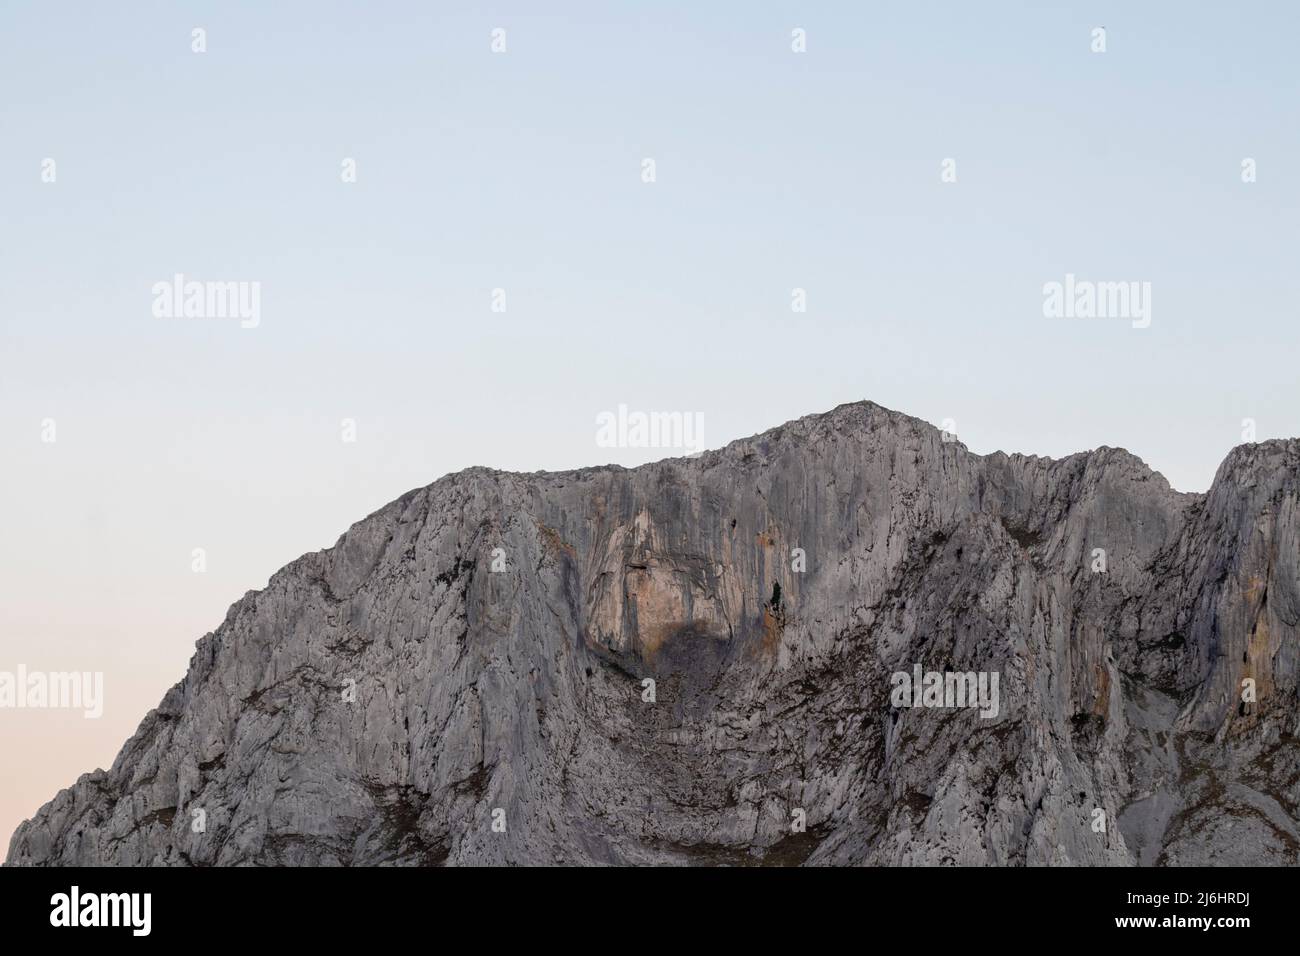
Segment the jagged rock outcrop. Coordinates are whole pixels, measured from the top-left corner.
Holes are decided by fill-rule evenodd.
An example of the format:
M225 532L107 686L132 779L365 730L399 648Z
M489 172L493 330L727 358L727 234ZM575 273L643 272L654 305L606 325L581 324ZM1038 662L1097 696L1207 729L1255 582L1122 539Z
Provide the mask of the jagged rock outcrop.
M1270 441L1233 450L1206 495L1178 493L1131 454L1108 447L1058 460L1004 454L976 455L923 422L864 402L803 419L692 459L544 474L466 470L408 494L352 527L331 550L302 556L233 606L222 626L199 641L188 674L145 719L109 770L84 775L13 834L8 864L943 864L1295 863L1300 842L1300 713L1300 441ZM999 676L996 717L968 707L896 707L892 675L922 670Z

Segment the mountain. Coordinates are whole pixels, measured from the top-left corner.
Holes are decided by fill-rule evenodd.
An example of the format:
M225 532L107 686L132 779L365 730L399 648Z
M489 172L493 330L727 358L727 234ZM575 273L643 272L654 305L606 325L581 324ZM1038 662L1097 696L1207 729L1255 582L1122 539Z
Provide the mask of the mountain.
M1234 448L1205 495L1178 493L1130 453L1108 447L1058 460L1012 454L977 455L925 423L867 402L798 420L694 458L529 475L473 468L409 493L351 527L331 549L301 557L233 605L221 626L200 640L186 676L145 719L108 770L85 774L15 831L8 864L976 864L1296 864L1300 845L1300 642L1300 439Z

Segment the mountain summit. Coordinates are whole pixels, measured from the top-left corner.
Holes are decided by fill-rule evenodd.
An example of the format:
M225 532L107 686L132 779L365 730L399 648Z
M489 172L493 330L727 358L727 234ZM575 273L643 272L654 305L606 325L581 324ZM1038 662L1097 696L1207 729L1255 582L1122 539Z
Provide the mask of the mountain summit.
M532 475L473 468L409 493L351 527L331 549L303 556L233 605L222 625L199 641L187 675L144 720L109 769L86 774L17 829L8 848L9 865L462 864L1294 864L1300 861L1300 643L1300 440L1272 441L1233 449L1206 495L1179 493L1127 451L1106 448L1061 459L970 452L928 424L867 402L808 417L693 458Z

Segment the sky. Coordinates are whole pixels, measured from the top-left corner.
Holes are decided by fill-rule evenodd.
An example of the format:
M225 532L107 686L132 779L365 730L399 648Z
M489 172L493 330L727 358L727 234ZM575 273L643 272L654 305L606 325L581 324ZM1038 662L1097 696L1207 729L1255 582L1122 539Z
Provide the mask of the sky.
M1102 445L1127 447L1184 491L1205 491L1226 451L1248 438L1300 436L1296 244L1300 215L1300 62L1294 54L1300 7L1277 1L1236 9L1188 2L950 3L44 3L4 0L0 19L0 670L102 672L103 716L67 709L0 708L0 839L83 772L106 766L234 601L300 554L329 546L352 523L408 490L473 464L523 471L654 460L675 452L598 441L602 412L680 412L701 423L700 446L709 448L845 402L868 399L952 429L970 449L1060 456ZM1045 285L1067 278L1144 288L1149 320L1046 316ZM156 291L175 277L258 290L258 312L187 318Z

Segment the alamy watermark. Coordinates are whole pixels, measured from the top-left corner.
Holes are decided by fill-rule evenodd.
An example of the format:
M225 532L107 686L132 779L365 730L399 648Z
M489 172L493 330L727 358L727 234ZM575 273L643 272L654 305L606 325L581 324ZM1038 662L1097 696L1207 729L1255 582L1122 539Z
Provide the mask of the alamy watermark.
M1043 285L1043 315L1048 318L1114 318L1131 319L1133 328L1148 328L1151 322L1151 282L1115 281L1096 282L1089 280L1078 280L1073 273L1067 273L1064 282L1050 281Z
M152 312L156 318L238 318L242 328L256 328L260 323L260 281L211 281L187 280L183 274L177 272L170 281L155 282L151 289L153 297Z
M82 893L78 885L72 885L68 893L56 893L50 898L51 910L49 921L52 927L129 927L135 937L149 936L151 931L151 892L114 893Z
M0 671L0 709L82 709L85 719L98 719L103 714L103 672L58 672L28 671L25 665L19 664L16 672Z
M629 411L628 406L620 403L616 412L604 411L597 415L596 445L602 448L649 448L679 450L690 456L703 450L703 414L699 412L654 412Z
M914 664L912 672L898 671L891 675L891 703L893 707L938 708L978 707L980 717L988 719L998 717L999 707L999 672L923 672L922 664Z

